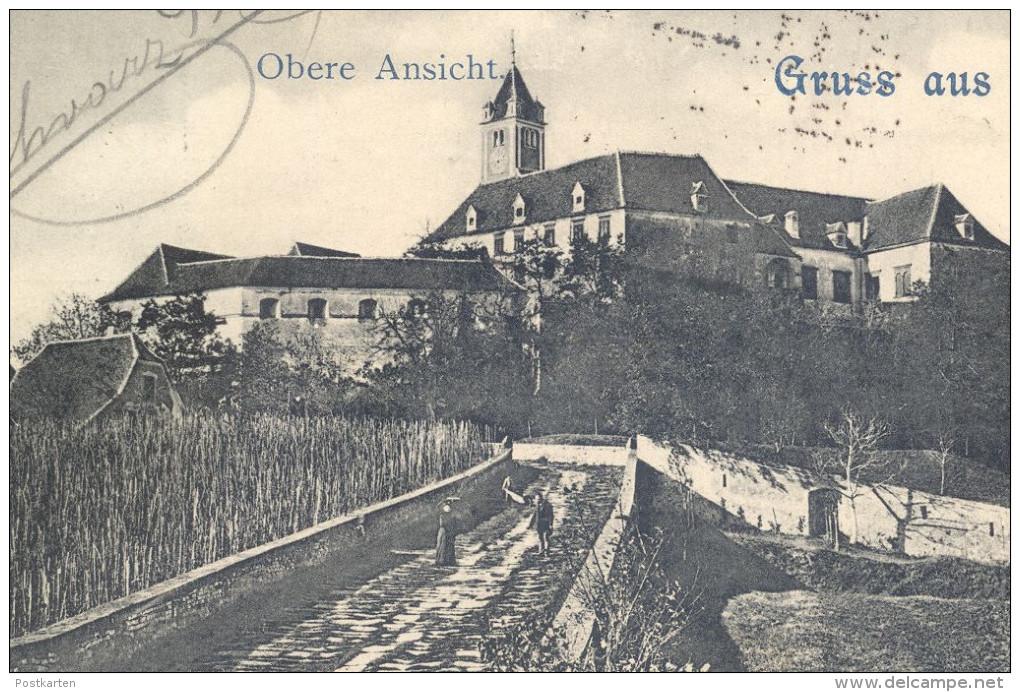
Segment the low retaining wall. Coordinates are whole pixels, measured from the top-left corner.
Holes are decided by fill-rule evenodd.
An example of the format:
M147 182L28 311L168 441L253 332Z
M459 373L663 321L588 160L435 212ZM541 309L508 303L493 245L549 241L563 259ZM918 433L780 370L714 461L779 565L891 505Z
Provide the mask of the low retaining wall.
M626 464L628 459L628 449L624 446L596 446L520 443L515 443L513 447L513 457L519 461L533 461L543 458L551 461L591 465L613 465L622 466Z
M856 513L845 495L839 498L839 525L841 533L850 535L856 517L858 543L879 549L893 550L914 556L954 556L985 563L1009 563L1010 510L1001 506L920 492L896 486L862 484L860 493L855 499ZM738 519L763 530L786 534L809 535L809 492L838 484L795 467L767 465L721 452L702 450L682 445L677 452L644 436L638 436L638 457L663 473L690 486L692 490Z
M595 542L553 622L553 628L559 630L564 636L566 648L565 655L570 662L577 662L582 659L590 641L595 623L595 616L591 608L591 596L602 592L600 584L609 578L622 536L636 509L636 492L639 474L637 455L631 451L625 458L625 469L618 502ZM627 448L620 448L627 452Z
M501 482L506 475L517 472L510 450L455 476L401 496L325 522L261 546L228 557L9 642L11 671L42 671L115 670L136 651L262 589L267 589L298 572L320 568L329 560L359 560L393 547L394 539L425 546L435 539L436 504L450 494L461 498L457 511L484 518L502 507Z

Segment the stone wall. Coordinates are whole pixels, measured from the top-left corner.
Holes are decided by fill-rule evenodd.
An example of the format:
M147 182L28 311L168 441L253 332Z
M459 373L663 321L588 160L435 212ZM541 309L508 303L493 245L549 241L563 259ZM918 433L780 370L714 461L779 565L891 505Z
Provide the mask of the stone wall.
M635 493L638 482L640 464L636 454L631 453L625 448L621 448L625 454L625 469L617 504L595 542L553 622L553 627L561 632L565 640L567 659L578 662L584 655L592 635L595 618L590 606L588 594L600 593L599 582L611 573L622 536L630 521L630 516L635 510ZM561 460L561 455L552 458Z
M259 591L270 589L296 574L314 570L333 560L368 560L395 547L406 547L410 544L427 545L434 540L437 503L451 494L461 498L457 511L477 518L488 516L502 508L500 485L505 476L518 471L509 451L453 477L342 517L332 519L278 540L223 559L14 640L10 641L10 670L45 671L113 670L134 652L168 634L214 614L218 610Z
M518 461L533 461L543 458L551 461L589 465L613 465L622 466L628 462L628 449L623 446L592 446L525 443L514 443L513 450L514 458Z
M796 467L766 465L726 453L702 450L683 445L673 448L639 435L637 456L654 468L690 486L692 490L737 519L762 530L788 534L809 535L808 493L819 488L836 487L842 491L838 511L840 532L848 536L856 533L858 542L869 547L900 552L914 556L954 556L985 563L1009 563L1010 510L996 505L931 494L895 486L862 484L851 508L849 488L837 481L822 478Z

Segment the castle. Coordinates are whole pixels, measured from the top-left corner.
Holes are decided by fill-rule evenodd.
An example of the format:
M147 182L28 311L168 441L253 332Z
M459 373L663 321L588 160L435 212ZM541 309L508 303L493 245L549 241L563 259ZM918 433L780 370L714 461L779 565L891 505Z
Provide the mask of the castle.
M720 179L702 157L656 153L618 152L582 160L554 169L546 169L546 113L543 104L533 97L514 61L494 99L484 104L481 128L481 183L428 239L450 248L478 245L497 261L508 258L527 241L536 240L568 250L575 235L632 245L656 243L660 251L676 254L708 249L718 277L745 285L799 291L805 300L832 305L858 306L865 301L909 302L914 282L929 282L942 261L956 252L1008 252L1009 246L992 235L944 185L936 184L881 200L798 190Z
M858 306L867 301L910 302L914 281L927 282L955 252L1008 253L1010 247L991 234L944 185L937 184L880 200L790 189L721 179L701 156L616 151L553 169L546 168L546 110L530 91L514 61L493 100L484 104L480 135L481 183L427 239L450 249L472 246L484 248L491 260L364 258L340 251L298 243L284 256L238 258L166 246L161 246L101 302L135 318L145 300L185 293L205 293L208 307L222 320L221 333L238 343L256 321L277 320L289 330L320 326L343 335L344 348L359 352L369 348L369 329L381 310L395 310L427 292L466 293L496 297L522 289L495 270L530 240L568 249L576 235L632 247L654 247L653 256L710 256L710 269L721 278L747 286L797 291L807 300L830 306Z

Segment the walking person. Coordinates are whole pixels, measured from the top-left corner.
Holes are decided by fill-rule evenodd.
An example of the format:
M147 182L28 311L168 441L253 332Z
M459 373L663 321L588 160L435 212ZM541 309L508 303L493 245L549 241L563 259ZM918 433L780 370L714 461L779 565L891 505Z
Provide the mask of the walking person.
M439 505L439 527L437 537L435 562L436 566L451 566L456 565L455 543L457 534L456 529L456 521L453 514L453 503L459 498L447 498Z
M539 540L539 554L543 554L549 552L549 539L551 535L553 527L553 509L551 504L540 492L535 494L535 512L528 527L534 527L537 532Z

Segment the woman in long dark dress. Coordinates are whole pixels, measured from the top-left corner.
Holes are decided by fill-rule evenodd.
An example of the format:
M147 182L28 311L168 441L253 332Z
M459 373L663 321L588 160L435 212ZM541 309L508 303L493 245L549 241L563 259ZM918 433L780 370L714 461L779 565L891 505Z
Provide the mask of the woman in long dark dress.
M456 539L456 530L452 507L452 498L448 498L441 503L439 513L439 528L437 536L435 565L440 566L449 566L456 565L455 545Z

